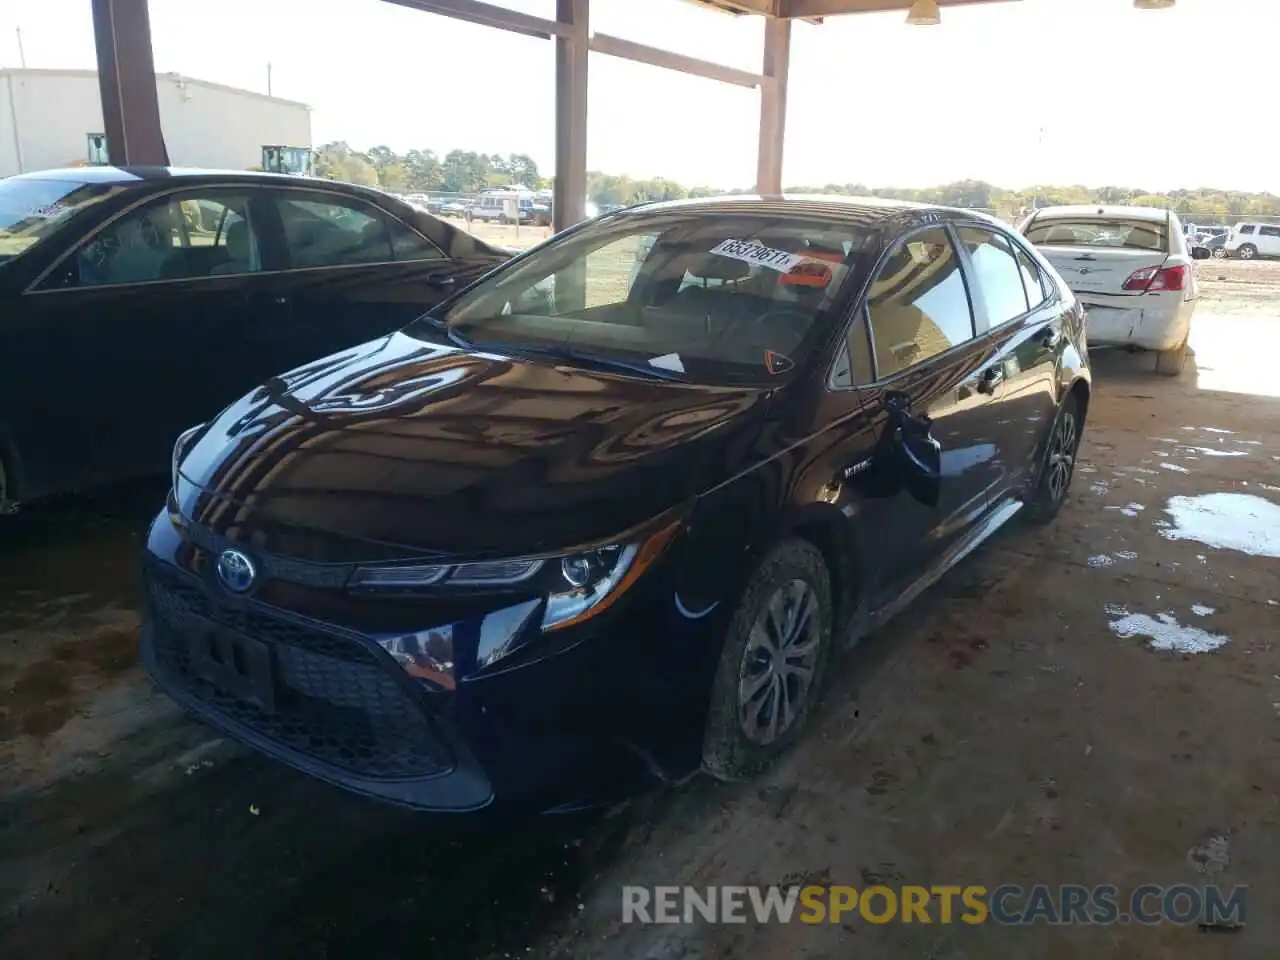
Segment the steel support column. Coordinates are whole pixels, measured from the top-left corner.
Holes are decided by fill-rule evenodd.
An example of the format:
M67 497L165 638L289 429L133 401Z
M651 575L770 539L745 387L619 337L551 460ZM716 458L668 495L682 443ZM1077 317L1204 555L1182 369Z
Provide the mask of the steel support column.
M763 67L764 81L761 88L761 105L758 148L757 192L761 194L778 194L782 192L782 172L791 32L791 20L769 18L765 24Z
M556 37L556 146L553 217L555 231L563 229L585 219L586 187L587 105L587 72L589 47L588 0L557 0L557 22L570 30Z
M147 0L91 0L104 124L110 162L115 165L169 165L160 123Z

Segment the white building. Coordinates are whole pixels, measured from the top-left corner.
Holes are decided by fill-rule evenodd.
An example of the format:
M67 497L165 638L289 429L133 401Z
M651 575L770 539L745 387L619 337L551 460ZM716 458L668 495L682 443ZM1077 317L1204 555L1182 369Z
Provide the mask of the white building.
M156 75L160 121L170 161L172 165L227 169L248 169L260 166L263 145L312 147L310 109L306 104L169 73ZM104 134L99 85L95 70L0 69L0 177L93 161L91 140Z

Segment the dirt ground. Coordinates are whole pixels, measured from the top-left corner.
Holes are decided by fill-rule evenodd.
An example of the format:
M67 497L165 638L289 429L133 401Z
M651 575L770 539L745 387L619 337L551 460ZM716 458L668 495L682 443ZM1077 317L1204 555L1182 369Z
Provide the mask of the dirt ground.
M155 694L136 663L135 546L163 490L141 488L19 516L0 535L0 956L23 958L429 957L680 958L1073 958L1086 955L1161 960L1275 957L1280 879L1280 505L1280 263L1201 263L1204 294L1193 332L1194 357L1180 379L1156 378L1151 357L1111 352L1095 356L1095 393L1071 500L1049 529L1008 528L834 670L826 698L800 747L760 781L732 787L697 778L600 817L476 824L416 816L343 795L218 740ZM1248 926L1230 934L1177 926L1043 927L896 924L623 926L620 922L623 884L1060 884L1214 883L1251 887ZM1182 510L1213 493L1257 497L1243 529L1227 513L1199 527ZM1203 654L1154 649L1144 631L1216 648ZM1228 853L1205 866L1204 846Z

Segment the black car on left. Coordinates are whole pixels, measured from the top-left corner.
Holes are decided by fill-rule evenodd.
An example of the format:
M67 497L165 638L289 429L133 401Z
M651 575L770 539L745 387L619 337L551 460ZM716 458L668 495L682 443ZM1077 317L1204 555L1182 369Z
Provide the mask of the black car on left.
M99 167L38 172L0 180L0 513L20 502L166 470L174 438L188 424L208 418L245 391L274 374L398 329L510 255L381 191L326 180L245 172Z

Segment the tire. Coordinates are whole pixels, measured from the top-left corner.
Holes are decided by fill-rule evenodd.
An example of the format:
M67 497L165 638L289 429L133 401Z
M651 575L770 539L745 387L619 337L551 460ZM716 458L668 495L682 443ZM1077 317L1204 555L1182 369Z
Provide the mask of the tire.
M1074 394L1069 394L1060 407L1045 449L1045 454L1033 494L1026 503L1025 515L1030 522L1037 524L1047 524L1056 517L1066 499L1074 472L1082 430L1080 402Z
M1212 253L1213 258L1221 259L1225 259L1227 255L1227 251L1222 247L1218 247L1213 250Z
M1237 249L1236 256L1243 260L1251 260L1257 257L1257 248L1251 244L1244 244Z
M765 769L797 740L820 689L830 651L833 615L829 574L821 553L807 541L793 538L776 546L762 561L747 584L727 630L711 694L703 745L702 769L717 779L729 781L747 780ZM798 608L797 614L788 613L791 606Z
M1158 352L1155 367L1157 374L1168 376L1177 376L1184 370L1187 354L1187 344L1185 340L1180 346L1173 349Z

